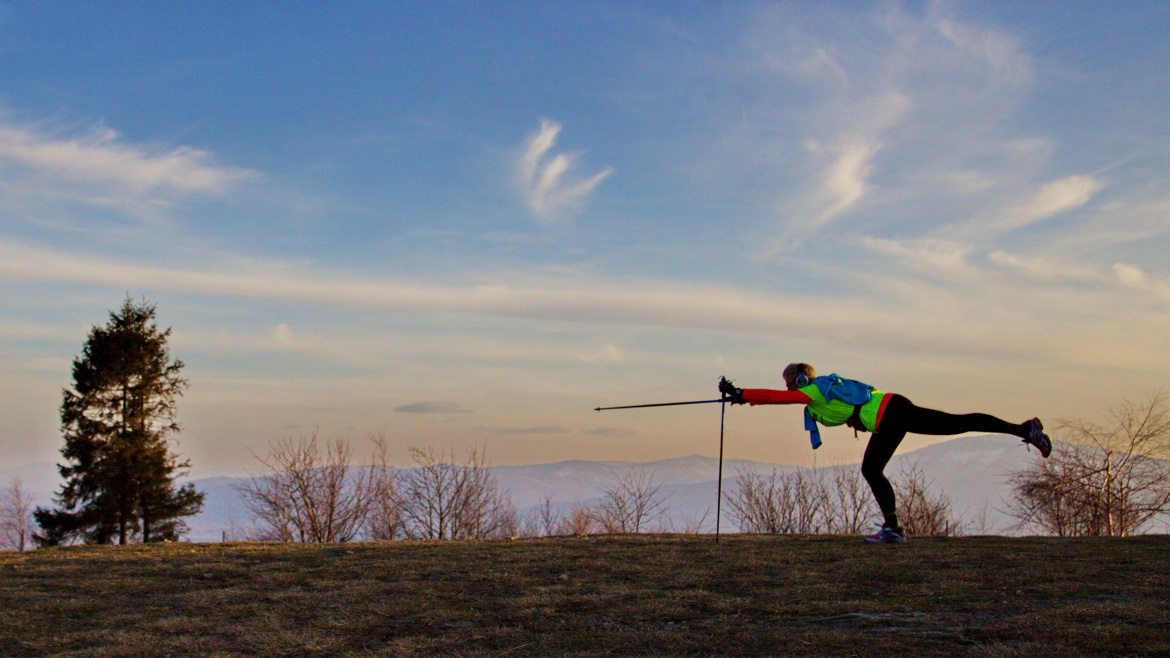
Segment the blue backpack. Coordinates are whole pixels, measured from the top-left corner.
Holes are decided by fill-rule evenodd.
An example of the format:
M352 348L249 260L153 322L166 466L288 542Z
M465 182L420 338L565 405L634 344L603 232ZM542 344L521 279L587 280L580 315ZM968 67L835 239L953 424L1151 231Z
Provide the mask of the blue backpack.
M813 378L808 382L815 385L827 401L838 400L854 405L854 411L852 420L858 419L861 406L872 400L874 387L856 380L847 379L835 374ZM806 405L805 410L805 429L810 432L810 439L813 449L819 448L822 443L817 423Z

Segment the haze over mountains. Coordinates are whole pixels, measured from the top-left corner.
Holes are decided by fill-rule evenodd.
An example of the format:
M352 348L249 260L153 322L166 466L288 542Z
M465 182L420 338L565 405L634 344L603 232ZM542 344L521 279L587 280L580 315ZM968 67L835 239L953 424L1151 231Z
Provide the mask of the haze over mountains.
M599 499L623 473L639 469L651 475L668 510L662 529L680 531L703 519L703 532L714 532L718 466L716 457L690 456L645 463L574 461L518 466L491 466L499 487L510 494L512 501L522 516L547 499L560 509L567 509L578 503L589 504ZM972 436L958 438L895 456L886 472L893 477L911 465L916 465L933 489L950 499L954 512L967 523L971 534L1012 534L1013 518L1006 512L1011 493L1008 481L1013 474L1040 456L1009 436ZM191 541L208 542L240 537L243 530L251 525L251 517L235 489L249 475L245 469L192 479L198 489L206 493L204 511L189 521L192 530L187 537ZM61 481L53 464L45 463L0 470L0 482L7 483L12 476L18 476L39 505L47 505ZM801 470L807 467L736 460L724 461L722 532L734 532L738 529L727 507L727 496L736 490L739 473ZM832 467L856 470L856 463Z

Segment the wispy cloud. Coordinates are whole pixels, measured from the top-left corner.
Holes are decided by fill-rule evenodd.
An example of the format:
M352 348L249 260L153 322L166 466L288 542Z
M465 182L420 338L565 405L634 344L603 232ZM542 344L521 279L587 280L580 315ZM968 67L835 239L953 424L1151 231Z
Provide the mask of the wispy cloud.
M509 435L533 435L556 434L565 434L570 433L569 429L559 426L537 426L533 427L507 428L497 428L488 430L494 434Z
M583 431L587 435L604 437L623 438L637 436L637 431L626 428L617 428L603 427Z
M1046 183L1020 200L998 209L991 209L971 219L942 230L943 234L949 236L964 236L969 239L987 240L1078 210L1090 202L1095 195L1105 187L1104 182L1092 176L1084 175L1074 175Z
M588 353L582 354L578 357L583 362L592 364L597 363L609 363L620 364L626 362L626 356L623 350L612 344L609 344L599 349Z
M868 180L873 168L873 157L881 148L881 144L862 137L846 140L833 148L831 162L822 170L813 209L814 217L810 225L817 226L825 224L847 211L858 203L869 188ZM816 152L823 148L812 143L809 149Z
M965 67L973 63L979 65L996 78L1012 84L1029 84L1033 78L1033 70L1028 57L1023 53L1019 38L989 27L964 24L945 13L946 3L935 3L930 11L928 19L933 26L933 31L954 46L954 52L963 58Z
M1073 264L1048 256L1025 256L1001 250L994 250L987 255L988 262L1041 280L1071 282L1100 283L1104 277L1099 270L1083 263Z
M539 220L546 222L556 220L573 211L579 209L585 200L603 180L613 173L613 168L607 168L585 179L573 179L572 174L579 154L551 153L562 127L559 123L542 118L540 130L527 141L517 164L517 181L528 207Z
M966 355L1042 353L1061 359L1069 357L1052 330L1025 332L1014 342L1005 342L996 327L1044 324L1037 308L1078 308L1101 303L1092 291L1065 290L1029 300L1027 290L1013 293L1008 281L997 281L987 269L971 272L969 284L999 291L1003 314L990 314L977 298L958 296L939 281L914 282L876 272L857 282L865 285L852 295L840 293L820 299L782 291L748 291L732 287L671 282L592 279L570 276L533 283L519 278L488 285L438 285L349 277L305 267L258 266L245 269L185 269L121 263L70 253L33 249L0 241L0 279L69 283L127 289L189 293L227 297L273 299L316 305L397 309L523 320L725 331L730 327L739 332L862 345ZM962 247L926 243L905 245L875 242L877 250L907 254L944 266L962 266ZM270 340L286 339L294 335L278 327ZM1028 315L1016 311L1027 303ZM451 408L429 406L432 412Z
M1163 302L1170 302L1170 282L1163 280L1156 280L1139 267L1122 263L1116 263L1113 267L1113 271L1118 280L1127 286L1152 293Z
M1075 175L1045 184L1028 202L1008 213L1003 222L1010 228L1022 227L1081 207L1087 204L1097 192L1104 188L1104 183L1090 176Z
M103 127L95 127L78 136L66 137L45 133L28 127L0 125L0 160L57 178L80 182L112 184L140 194L157 189L183 193L222 193L231 183L256 176L256 172L242 168L219 166L210 152L186 147L162 147L151 149L125 142L116 131Z
M778 91L765 97L775 108L771 123L761 121L758 141L804 156L804 160L785 159L784 165L797 172L794 189L777 206L782 216L780 244L803 243L847 218L853 230L865 232L880 222L888 223L888 208L907 199L954 199L954 194L980 194L989 201L1003 196L1002 182L1032 178L1037 170L1037 154L1021 155L1010 148L1023 140L1005 121L1027 96L1033 80L1032 63L1018 39L997 28L958 20L945 2L912 7L901 3L880 3L874 8L848 13L829 27L792 6L769 9L753 36L767 64L759 69L786 82L761 78L761 87ZM799 152L769 136L777 123L803 130L805 148ZM929 220L936 227L956 218L938 214ZM923 220L918 236L926 235L931 227ZM1018 208L1020 222L1026 210L1041 210ZM768 38L780 32L784 39Z
M57 340L71 340L77 338L77 332L65 327L34 323L8 318L0 317L0 338L7 339L42 339L49 338Z
M971 271L971 265L967 259L973 250L972 246L956 242L928 238L905 241L868 237L863 239L864 244L872 250L892 258L905 265L909 265L919 269L928 269L936 273L944 273L952 275L961 275Z
M462 408L459 403L442 401L425 401L397 407L393 410L397 413L424 414L456 414L471 413L470 411Z

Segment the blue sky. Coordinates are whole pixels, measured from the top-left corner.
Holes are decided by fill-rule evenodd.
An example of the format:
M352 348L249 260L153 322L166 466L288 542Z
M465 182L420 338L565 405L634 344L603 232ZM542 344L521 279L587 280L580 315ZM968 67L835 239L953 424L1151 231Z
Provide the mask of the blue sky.
M642 461L717 451L718 407L596 413L593 406L710 398L721 374L748 386L781 387L780 368L797 359L905 394L921 405L1023 418L1105 420L1108 407L1162 388L1170 367L1170 97L1170 6L1160 2L749 2L117 3L0 3L0 459L7 465L58 459L60 394L87 333L128 295L153 301L191 385L179 408L179 449L199 469L255 466L251 453L284 436L388 437L398 460L414 445L461 451L484 445L493 464L588 459ZM727 453L737 458L811 463L796 408L730 409ZM815 456L820 463L856 460L864 445L838 429Z

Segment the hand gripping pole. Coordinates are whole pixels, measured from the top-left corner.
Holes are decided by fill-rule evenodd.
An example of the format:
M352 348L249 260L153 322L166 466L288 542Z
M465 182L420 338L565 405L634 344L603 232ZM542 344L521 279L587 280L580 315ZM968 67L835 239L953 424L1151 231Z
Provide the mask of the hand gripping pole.
M594 408L597 411L624 409L645 408L717 403L721 403L717 492L717 507L715 537L715 542L718 543L720 538L722 487L722 482L725 424L726 406L728 399L725 393L719 399L630 405ZM721 377L721 384L726 381L726 377Z

